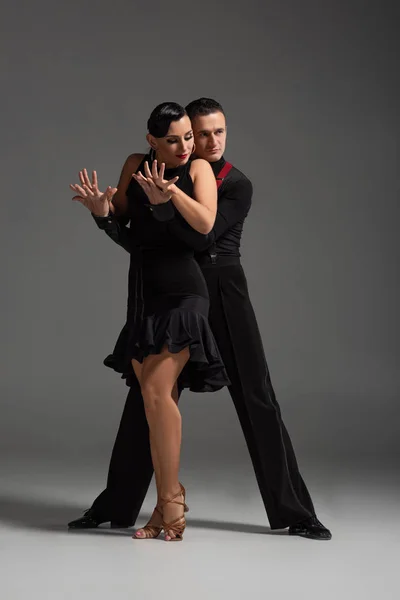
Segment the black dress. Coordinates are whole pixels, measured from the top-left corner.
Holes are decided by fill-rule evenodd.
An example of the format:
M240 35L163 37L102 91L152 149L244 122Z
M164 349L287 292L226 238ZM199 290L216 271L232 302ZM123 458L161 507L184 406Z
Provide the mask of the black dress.
M127 320L112 354L105 359L104 364L123 374L130 386L135 375L130 360L135 359L141 363L146 356L160 353L165 345L172 354L189 347L190 357L179 378L179 387L196 392L212 392L230 384L216 343L208 322L209 298L206 282L199 266L194 257L194 251L168 231L167 223L153 218L151 204L139 184L132 178L126 193L128 198L128 215L130 219L131 257L128 299ZM190 162L183 166L165 171L165 179L171 179L178 175L177 187L193 198L193 182L189 173ZM136 171L143 171L144 161L148 161L151 169L151 156L146 155ZM174 208L177 218L183 219L179 212Z
M312 499L300 473L292 443L281 416L281 411L272 384L254 311L249 297L246 278L240 262L240 246L243 223L250 209L252 200L252 183L234 166L219 189L217 217L212 231L206 235L199 234L173 214L168 224L169 231L196 250L197 257L206 280L210 296L209 321L232 383L228 389L235 406L246 441L270 524L272 529L285 528L315 515ZM104 521L112 519L134 525L137 518L153 474L147 423L139 385L130 387L111 458L106 487L91 506ZM94 217L99 228L104 230L110 238L128 251L130 245L129 232L124 219ZM155 218L167 218L165 205L160 205L151 212ZM210 164L216 177L224 166L225 159ZM211 260L212 255L216 255L216 262Z

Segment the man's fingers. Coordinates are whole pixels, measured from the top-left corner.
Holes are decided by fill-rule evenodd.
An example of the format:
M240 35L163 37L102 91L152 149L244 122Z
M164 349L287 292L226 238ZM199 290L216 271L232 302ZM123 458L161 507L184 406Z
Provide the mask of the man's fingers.
M153 175L152 174L150 171L149 166L147 161L145 161L144 166L144 171L147 178L152 178ZM153 164L154 166L154 163Z
M80 195L84 197L86 196L86 192L85 192L84 188L77 184L75 184L74 188L74 192L75 191L79 192Z
M74 191L78 191L78 188L82 190L78 184L69 184L69 187Z
M145 178L141 177L140 178L137 174L133 174L132 176L138 183L142 188L145 185L143 184L147 184L147 180Z
M138 181L143 181L147 182L147 178L143 176L143 175L140 171L132 176Z
M168 182L167 189L174 184L179 180L179 176L174 177L171 181L170 179Z
M156 159L154 159L152 165L152 171L151 173L154 179L157 179L158 177L158 164Z
M98 185L97 172L95 171L93 171L92 174L92 185L97 191Z
M84 186L83 184L83 188L86 193L88 197L93 198L95 195L93 190L85 184Z
M91 183L88 176L87 170L85 167L82 172L84 180L83 183L86 185L90 188L91 188Z

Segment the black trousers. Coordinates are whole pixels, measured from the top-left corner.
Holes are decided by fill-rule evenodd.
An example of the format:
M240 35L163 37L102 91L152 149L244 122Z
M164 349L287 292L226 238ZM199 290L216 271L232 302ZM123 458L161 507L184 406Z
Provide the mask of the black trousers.
M281 417L281 412L274 393L263 349L262 341L249 295L245 275L238 259L219 257L216 265L202 265L210 296L210 306L209 321L221 353L231 384L228 389L234 403L246 441L271 529L284 528L316 514L310 495L299 471L292 443ZM153 474L149 442L149 433L140 388L136 381L129 391L111 458L106 488L96 499L92 507L105 519L135 524Z

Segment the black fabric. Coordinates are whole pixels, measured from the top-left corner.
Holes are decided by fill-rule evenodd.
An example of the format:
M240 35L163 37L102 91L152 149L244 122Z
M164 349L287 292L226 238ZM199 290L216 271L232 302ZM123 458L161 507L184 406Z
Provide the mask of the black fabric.
M112 515L125 515L127 519L120 522L135 523L153 475L153 470L149 439L149 430L139 385L136 379L129 390L111 457L107 480L107 485L105 489L95 500L93 507L101 520L115 520Z
M280 408L277 402L266 363L261 339L248 293L246 280L241 265L211 266L203 269L211 299L209 320L231 383L228 389L234 403L246 441L271 528L282 528L301 521L313 515L314 509L309 493L299 471L292 443L282 420ZM136 383L129 392L111 458L107 487L94 502L93 508L105 517L135 523L153 473L148 442L148 430L140 390Z
M100 217L91 213L94 220L99 228L104 231L113 241L130 253L133 245L131 231L127 226L129 219L128 217L117 217L111 211L107 217Z
M173 203L170 199L169 201L158 205L148 206L153 213L153 217L157 220L162 222L165 221L169 221L175 218L175 211Z
M210 233L206 235L200 233L195 230L185 221L174 207L171 201L163 205L148 206L150 215L153 219L162 223L173 236L194 250L196 259L200 259L207 254L208 249L213 246L219 255L227 255L240 256L240 245L244 221L251 207L253 189L250 180L240 171L233 166L230 172L224 180L218 192L218 207L215 224ZM129 251L131 247L128 241L135 238L134 232L125 227L124 218L115 217L110 224L105 219L102 227L111 239ZM226 161L222 157L220 160L210 164L215 175L219 173Z
M253 189L250 181L238 168L233 167L220 186L218 194L218 208L214 226L210 233L206 235L200 234L188 225L184 220L175 218L168 222L168 230L194 250L196 259L201 259L211 247L219 255L227 255L240 256L240 245L244 221L251 207ZM211 164L214 174L218 175L226 160L222 158L218 161Z
M219 246L219 256L216 264L212 265L205 250L198 256L210 295L209 321L231 382L228 388L236 409L249 451L259 487L272 529L283 528L302 521L315 514L312 500L300 473L291 441L282 419L280 408L273 389L255 316L248 293L246 279L238 257L240 240L239 231L231 238L222 223L227 222L233 227L246 217L251 201L251 188L244 183L244 198L237 194L234 180L247 180L237 169L233 169L219 190L218 213L223 206L219 238L215 233L215 239L204 241L207 236L195 235L187 226L176 226L182 240L182 231L188 243L199 250L201 245L216 242ZM153 474L148 437L148 428L139 387L135 379L129 391L112 454L106 488L94 502L93 507L104 518L135 523ZM240 210L229 211L233 204L232 198L236 198ZM222 162L212 164L215 174L220 170ZM220 241L224 236L228 239L227 243Z
M152 206L139 184L132 177L126 193L128 201L128 215L130 219L131 261L129 276L128 302L126 323L114 349L115 356L107 357L105 364L122 373L130 386L134 375L131 360L134 359L141 363L149 354L160 354L165 345L171 353L177 353L188 347L190 354L188 362L179 377L180 386L195 392L210 392L218 390L230 383L208 322L209 300L207 287L201 271L194 257L194 252L168 230L166 223L153 219L151 212ZM165 174L167 180L179 174L177 186L189 196L193 196L193 184L190 174L190 163L175 169L166 169ZM151 165L150 156L145 156L137 170L142 172L145 160ZM177 215L176 219L183 218Z

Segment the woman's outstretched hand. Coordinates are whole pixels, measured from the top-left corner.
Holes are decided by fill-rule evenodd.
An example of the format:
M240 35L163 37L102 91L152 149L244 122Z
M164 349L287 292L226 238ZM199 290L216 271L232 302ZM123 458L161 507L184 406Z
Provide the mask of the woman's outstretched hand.
M77 184L70 184L70 187L77 195L72 198L73 201L78 201L82 204L96 216L103 217L108 216L110 209L113 213L112 199L117 191L117 188L108 187L104 193L98 189L97 173L93 170L91 183L88 176L87 170L83 169L79 174L81 185Z
M152 166L152 170L150 171L147 160L144 165L145 177L140 171L136 174L132 174L132 176L139 184L145 192L149 199L150 203L156 205L168 202L171 198L174 184L178 181L179 177L177 176L170 180L164 180L165 167L165 163L161 164L160 170L158 173L157 161L154 159Z

